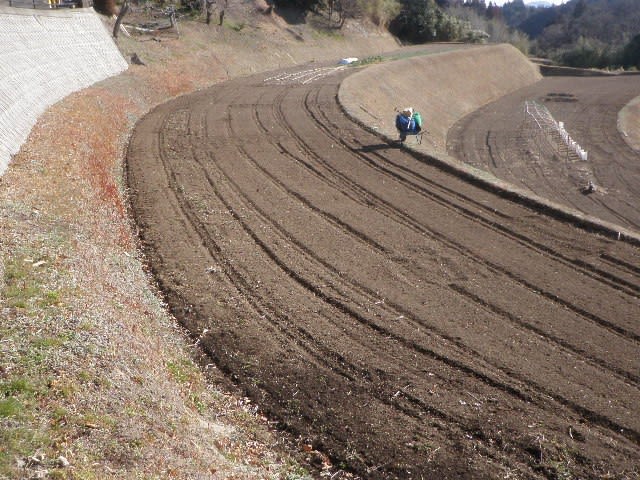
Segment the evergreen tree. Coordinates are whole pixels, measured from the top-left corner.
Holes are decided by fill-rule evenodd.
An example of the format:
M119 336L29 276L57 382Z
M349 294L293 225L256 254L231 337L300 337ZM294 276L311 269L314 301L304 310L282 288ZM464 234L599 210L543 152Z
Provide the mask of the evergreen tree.
M625 46L622 52L622 65L626 68L634 68L640 70L640 34L638 34Z
M435 0L402 0L402 9L400 13L391 23L389 28L395 35L404 40L414 43L423 43L433 41L447 41L457 39L461 37L463 28L461 22L449 15L440 8Z

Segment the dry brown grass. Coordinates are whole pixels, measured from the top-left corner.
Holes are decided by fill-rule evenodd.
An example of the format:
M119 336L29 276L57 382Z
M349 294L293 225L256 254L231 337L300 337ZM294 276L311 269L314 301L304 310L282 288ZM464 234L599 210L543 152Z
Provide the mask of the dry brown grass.
M537 68L532 64L515 48L506 44L486 46L433 44L430 48L434 51L432 55L416 59L407 59L392 63L382 63L351 76L343 82L340 92L342 103L363 121L376 126L382 132L392 137L396 136L394 116L387 113L409 105L415 107L424 117L429 134L425 142L420 148L439 155L446 153L446 136L449 129L458 119L504 94L533 83L541 78ZM419 79L420 88L416 88L414 82L407 82L406 79ZM368 106L364 111L361 106Z
M228 13L228 19L238 14L248 26L240 30L206 27L200 22L182 25L182 38L120 38L119 44L126 58L137 52L148 66L131 66L128 72L68 97L45 112L0 182L0 478L29 478L39 475L49 478L103 479L108 478L304 478L306 473L283 448L283 436L274 433L250 401L217 386L220 376L213 365L203 366L194 339L188 338L168 312L145 269L128 213L123 161L127 138L137 119L160 101L212 84L226 77L335 54L335 41L344 46L344 39L322 38L321 42L303 45L290 39L278 20L260 19L248 10ZM349 43L358 51L377 51L381 46L394 47L390 38L374 36Z
M249 412L245 402L209 385L195 362L195 350L166 311L143 268L127 215L121 177L122 134L128 127L125 112L132 110L129 96L119 95L99 87L82 92L47 111L1 182L3 270L2 379L3 402L0 477L27 478L41 470L54 478L193 478L204 474L214 478L262 478L285 475L296 468L285 455L282 460L274 444L278 442L255 412ZM60 455L70 462L69 468L58 467Z

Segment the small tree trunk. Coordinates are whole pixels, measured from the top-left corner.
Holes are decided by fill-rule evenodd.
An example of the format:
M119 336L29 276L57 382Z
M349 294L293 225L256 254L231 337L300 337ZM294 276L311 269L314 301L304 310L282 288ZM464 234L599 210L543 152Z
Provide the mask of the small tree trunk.
M129 0L125 0L122 6L118 15L114 26L113 35L114 38L117 38L120 27L124 17L126 14L129 8Z
M205 0L206 21L206 24L209 25L211 20L213 3L214 5L215 1L216 0Z

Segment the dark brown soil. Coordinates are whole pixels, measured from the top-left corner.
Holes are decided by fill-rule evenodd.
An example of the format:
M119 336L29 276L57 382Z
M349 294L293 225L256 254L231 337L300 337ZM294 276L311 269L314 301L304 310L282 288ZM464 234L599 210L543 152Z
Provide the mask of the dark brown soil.
M133 206L150 263L175 315L190 329L217 364L274 420L331 459L333 473L343 468L366 478L436 479L555 478L637 478L640 461L640 355L640 248L584 231L472 185L359 128L344 116L336 100L338 86L346 71L316 70L317 75L270 74L233 81L159 106L136 127L128 152L128 174ZM299 68L310 72L320 65ZM318 467L327 461L315 456Z
M529 190L541 196L623 227L640 230L640 153L634 150L624 141L618 128L617 115L624 105L640 94L640 76L621 76L617 77L558 77L546 78L488 105L459 121L448 134L448 149L452 155L474 166L490 171L497 177ZM564 122L566 130L579 145L588 151L588 158L586 162L573 155L560 140L542 132L524 112L525 101L534 101L547 108L555 120ZM595 187L595 191L585 190L590 181Z

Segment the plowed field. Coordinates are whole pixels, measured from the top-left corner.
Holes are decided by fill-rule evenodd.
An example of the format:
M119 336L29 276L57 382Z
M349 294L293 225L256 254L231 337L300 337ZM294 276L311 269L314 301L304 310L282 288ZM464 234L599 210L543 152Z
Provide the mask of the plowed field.
M311 461L339 479L341 468L366 478L436 479L529 478L637 478L640 461L640 248L587 232L468 183L361 129L344 116L335 96L346 70L316 66L289 72L240 79L161 105L139 123L131 140L128 157L128 179L145 253L174 313L197 338L210 356L267 414L314 449Z
M489 104L459 121L449 133L448 148L452 154L470 164L488 171L512 184L528 189L543 197L610 222L640 231L640 155L625 142L618 128L617 115L624 105L640 94L640 76L621 76L617 77L550 77ZM572 155L560 139L543 131L522 108L525 102L533 100L547 109L555 120L564 122L567 131L588 153L588 161L582 161L576 155ZM587 195L582 189L591 181L597 189Z

